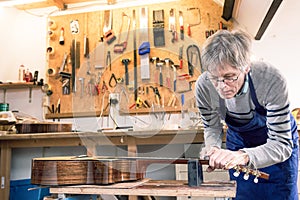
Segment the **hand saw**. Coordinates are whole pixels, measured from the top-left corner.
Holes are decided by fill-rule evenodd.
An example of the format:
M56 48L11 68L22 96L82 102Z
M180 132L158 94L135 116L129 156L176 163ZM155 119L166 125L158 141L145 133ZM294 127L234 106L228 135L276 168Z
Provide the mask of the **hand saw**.
M123 12L122 15L121 27L120 27L118 43L114 45L114 52L117 53L123 53L127 46L127 42L128 40L130 27L131 21L130 17ZM126 37L125 41L121 42L121 37L124 20L124 17L127 17L128 21L127 22L127 30Z
M115 41L116 37L114 34L114 32L112 30L112 26L113 14L111 10L105 10L104 13L104 27L103 25L104 38L107 43L110 44Z

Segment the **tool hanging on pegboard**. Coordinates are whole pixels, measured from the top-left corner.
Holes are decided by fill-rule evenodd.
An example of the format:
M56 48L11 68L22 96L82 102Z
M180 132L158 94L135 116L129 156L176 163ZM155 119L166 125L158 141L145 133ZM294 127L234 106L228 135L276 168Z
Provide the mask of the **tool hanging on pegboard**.
M58 72L56 74L55 79L59 79L62 75L63 71L64 72L66 64L67 66L67 61L68 55L65 51L64 56L65 57L63 57L61 65Z
M180 39L183 40L184 40L184 27L183 12L181 11L179 11L179 19L180 33Z
M183 47L185 46L181 45L179 48L179 52L178 57L180 64L179 63L179 68L182 69L183 67Z
M127 46L129 34L131 21L130 17L123 12L122 14L121 27L120 25L119 38L117 44L114 45L114 52L117 53L123 53ZM122 42L121 43L121 38L122 30L124 22L124 17L128 18L127 19L127 27L126 31L128 31L124 34L126 34L126 37L124 41Z
M191 27L193 27L201 24L201 16L200 9L196 7L191 7L193 8L187 8L187 15L186 19L188 19L187 30L187 35L190 36L191 36Z
M138 82L137 78L138 80L137 71L137 45L136 28L136 13L134 9L132 14L133 22L133 58L134 64L133 69L134 67L134 99L136 102L138 95Z
M164 24L164 10L154 10L153 13L153 28L154 46L158 47L160 46L164 46L165 44Z
M103 28L104 38L108 45L109 44L110 44L114 42L116 38L116 37L112 29L113 15L112 11L110 10L105 10L104 13L104 24Z
M70 29L73 36L74 34L74 38L72 41L70 49L70 53L72 69L71 84L72 88L72 92L75 93L76 91L76 69L80 67L80 42L77 41L76 36L78 33L79 35L79 24L78 20L72 20L70 23Z
M190 76L193 76L194 74L194 69L199 69L203 74L203 69L201 67L201 62L200 51L198 47L194 44L190 45L189 45L186 51L187 55L188 63L188 71Z
M85 26L84 37L84 41L83 41L84 43L83 54L85 58L89 59L89 40L87 35L88 29L88 21L87 12L85 15Z
M59 44L62 45L64 45L65 41L64 34L64 29L62 26L61 28L59 40Z
M140 21L139 38L140 44L139 49L140 63L140 67L141 79L144 80L149 80L150 78L150 66L149 59L150 47L148 29L148 9L145 7L141 8L140 9Z
M124 58L126 59L122 59L121 61L125 68L125 83L127 87L129 84L129 77L128 66L130 62L130 59L128 58Z
M170 14L169 19L169 30L172 34L172 37L171 42L173 43L177 41L178 41L178 36L176 28L176 19L175 10L172 8L170 11L169 16Z

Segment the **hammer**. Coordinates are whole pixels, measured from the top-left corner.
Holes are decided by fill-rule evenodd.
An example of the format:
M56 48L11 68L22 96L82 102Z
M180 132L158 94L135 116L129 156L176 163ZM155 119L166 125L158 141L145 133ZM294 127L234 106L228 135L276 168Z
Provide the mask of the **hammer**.
M154 64L155 68L156 67L158 66L157 63L159 60L159 58L157 57L151 57L150 60L150 62ZM158 84L158 75L157 73L156 75L157 71L154 76L156 84L157 82Z
M164 61L166 65L167 72L166 77L166 85L169 89L171 88L170 73L170 64L172 65L175 63L169 58L165 58Z
M129 81L128 66L129 62L130 64L130 59L126 58L127 59L122 59L121 61L123 65L124 63L125 69L125 84L128 85L129 85Z
M156 68L157 62L158 60L159 62L159 57L154 57L150 58L150 62L152 62Z

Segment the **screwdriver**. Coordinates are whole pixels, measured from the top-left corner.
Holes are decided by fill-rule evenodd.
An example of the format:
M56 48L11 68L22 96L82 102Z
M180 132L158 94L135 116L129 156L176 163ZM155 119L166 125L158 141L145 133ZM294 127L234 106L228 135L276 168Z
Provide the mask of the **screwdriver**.
M184 114L183 109L185 101L184 94L181 94L181 105L182 103L181 108L182 120L184 118Z

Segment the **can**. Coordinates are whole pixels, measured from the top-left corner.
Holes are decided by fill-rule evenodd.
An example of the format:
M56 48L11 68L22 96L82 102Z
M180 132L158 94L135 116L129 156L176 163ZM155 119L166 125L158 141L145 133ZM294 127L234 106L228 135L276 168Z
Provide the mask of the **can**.
M9 104L7 103L0 103L0 111L9 111Z

